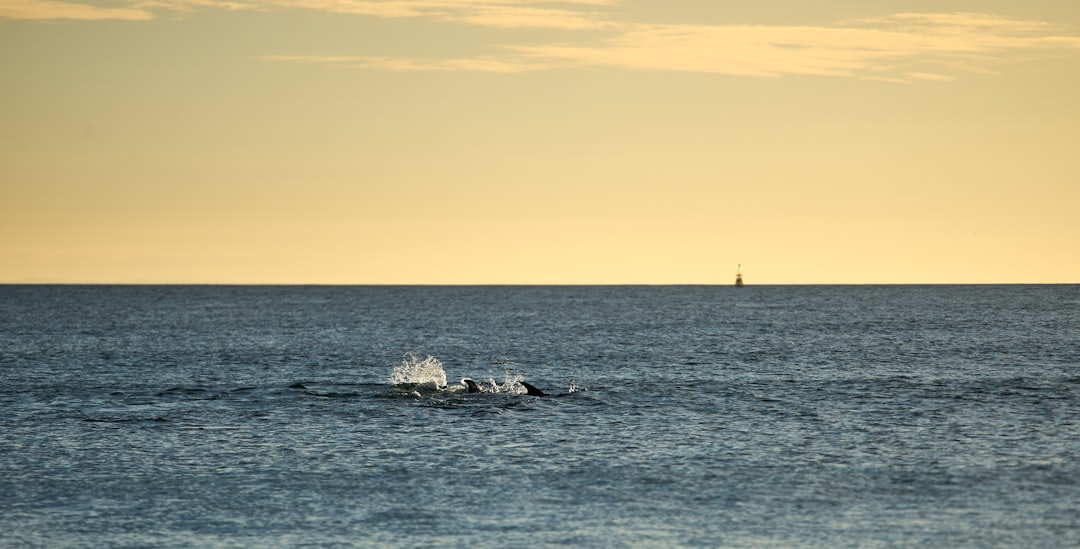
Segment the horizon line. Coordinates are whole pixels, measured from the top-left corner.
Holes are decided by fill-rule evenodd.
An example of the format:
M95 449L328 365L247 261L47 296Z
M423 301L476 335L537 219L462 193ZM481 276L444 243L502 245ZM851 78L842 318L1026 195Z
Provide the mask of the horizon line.
M675 287L684 286L737 288L734 283L709 283L703 282L669 283L502 283L495 282L487 283L336 283L276 282L53 282L45 281L23 282L8 282L0 281L0 286L102 286L185 287L205 286L230 287ZM773 283L745 284L742 288L751 287L828 286L1051 286L1080 285L1080 282L792 282L790 283Z

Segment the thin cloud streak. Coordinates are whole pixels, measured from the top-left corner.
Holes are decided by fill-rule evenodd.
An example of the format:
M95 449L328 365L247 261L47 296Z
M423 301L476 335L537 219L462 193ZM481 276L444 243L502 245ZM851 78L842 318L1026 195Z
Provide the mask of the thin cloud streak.
M487 6L460 14L447 16L449 20L480 26L510 28L539 28L573 30L588 30L608 28L615 25L596 12L581 12L559 9L510 6Z
M1018 60L1032 53L1080 49L1080 37L1051 34L1049 24L978 13L903 13L884 17L851 21L836 26L692 25L622 24L612 36L596 42L549 44L530 46L503 46L508 55L471 59L427 60L359 57L351 64L362 68L393 70L469 70L509 73L566 68L612 68L632 70L706 73L738 76L769 77L804 75L847 77L900 82L953 80L961 73L988 73L997 64ZM308 58L308 62L326 62L320 58ZM305 58L289 57L289 61L301 61Z
M120 8L109 8L91 5L49 0L3 0L0 4L0 19L25 20L85 20L89 21L112 20L143 21L154 19L154 13L138 7Z
M440 21L491 27L579 30L606 28L612 24L603 14L591 10L616 4L617 0L327 0L142 0L131 2L126 8L111 8L49 0L3 0L0 4L0 18L19 19L149 20L157 18L159 12L190 12L202 9L223 9L233 11L274 11L298 9L329 13L388 18L427 18Z
M580 6L599 7L613 4L615 0L565 0L553 2L545 2L541 0L420 0L398 1L348 0L270 0L251 3L251 9L302 9L332 13L393 18L428 18L440 21L494 27L521 28L545 28L575 30L603 28L609 24L601 14L551 6Z
M493 57L461 58L457 59L417 59L377 56L314 56L269 55L259 57L263 61L305 63L349 68L383 70L394 72L437 71L461 71L499 73L509 74L556 68L557 67L540 63L530 64L519 62L509 62Z
M544 70L601 68L646 71L685 72L758 77L809 75L870 79L901 82L953 80L964 74L992 72L999 64L1080 49L1080 37L1060 33L1047 23L981 13L903 13L844 21L830 26L710 25L651 24L621 22L597 9L619 5L619 0L135 0L127 7L111 8L51 0L0 0L0 17L14 19L148 20L163 12L186 12L209 9L249 11L303 10L381 18L421 18L444 24L462 24L495 28L535 28L590 32L590 41L537 44L495 44L495 53L473 58L419 58L362 56L264 56L264 60L315 63L372 70L407 71L462 71L516 73ZM607 37L595 39L598 30Z
M928 69L981 72L989 66L1035 50L1080 49L1080 37L1032 34L1031 30L1044 28L1029 21L1013 21L974 14L925 14L920 18L905 14L897 18L882 18L883 28L786 26L689 26L685 25L639 26L594 45L551 45L516 47L515 51L528 58L568 66L614 67L639 70L693 72L770 77L785 75L824 75L891 79L906 72L936 79L949 78ZM906 22L898 29L895 22Z

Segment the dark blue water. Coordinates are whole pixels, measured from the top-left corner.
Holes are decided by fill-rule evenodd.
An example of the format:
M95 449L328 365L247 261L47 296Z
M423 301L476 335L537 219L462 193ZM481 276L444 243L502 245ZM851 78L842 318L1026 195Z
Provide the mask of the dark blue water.
M517 546L670 547L1080 547L1080 285L1057 286L605 287L146 287L0 286L0 547L507 547ZM391 383L404 364L442 371L449 386ZM466 375L502 392L469 395L458 382ZM515 395L515 380L525 380L558 397Z

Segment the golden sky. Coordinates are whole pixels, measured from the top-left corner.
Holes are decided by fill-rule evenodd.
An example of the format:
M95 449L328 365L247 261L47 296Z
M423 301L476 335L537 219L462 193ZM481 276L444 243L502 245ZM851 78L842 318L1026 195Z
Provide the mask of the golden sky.
M0 282L456 284L730 284L739 263L749 284L882 283L1078 283L1080 272L1080 3L1055 0L861 0L721 2L714 0L129 0L0 0Z

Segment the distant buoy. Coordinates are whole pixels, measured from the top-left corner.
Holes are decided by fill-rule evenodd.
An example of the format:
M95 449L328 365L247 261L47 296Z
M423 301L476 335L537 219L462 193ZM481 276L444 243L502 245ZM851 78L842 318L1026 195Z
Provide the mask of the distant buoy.
M744 284L741 272L741 263L738 268L737 275L736 274L735 286L740 288L744 286Z

